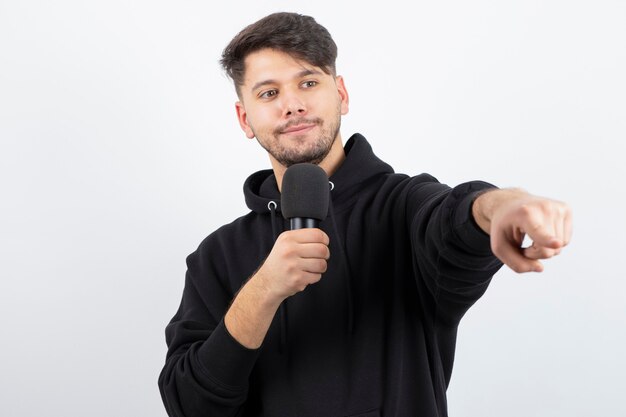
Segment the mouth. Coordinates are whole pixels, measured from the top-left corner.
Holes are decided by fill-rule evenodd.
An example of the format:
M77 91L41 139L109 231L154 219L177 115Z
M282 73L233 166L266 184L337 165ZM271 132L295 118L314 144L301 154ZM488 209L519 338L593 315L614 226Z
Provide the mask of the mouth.
M312 123L308 124L300 124L292 126L286 129L281 131L282 134L299 134L308 132L316 126L316 124Z

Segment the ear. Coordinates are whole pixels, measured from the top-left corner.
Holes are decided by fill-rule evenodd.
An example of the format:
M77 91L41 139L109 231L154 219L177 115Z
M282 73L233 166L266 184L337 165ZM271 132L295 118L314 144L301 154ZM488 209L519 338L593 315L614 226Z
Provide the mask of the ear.
M241 101L237 101L235 104L238 121L242 129L245 133L248 139L253 139L255 136L248 122L247 114L244 106Z
M349 110L349 96L342 76L336 76L336 83L339 95L341 99L341 115L347 114Z

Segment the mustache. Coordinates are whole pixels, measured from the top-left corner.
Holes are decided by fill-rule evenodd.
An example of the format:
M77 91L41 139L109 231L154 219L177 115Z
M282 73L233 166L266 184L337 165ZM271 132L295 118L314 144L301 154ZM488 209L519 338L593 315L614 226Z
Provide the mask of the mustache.
M290 128L290 127L302 124L312 124L321 125L323 124L323 120L317 117L313 118L307 118L302 117L290 120L285 124L278 127L274 130L274 134L280 134L285 130Z

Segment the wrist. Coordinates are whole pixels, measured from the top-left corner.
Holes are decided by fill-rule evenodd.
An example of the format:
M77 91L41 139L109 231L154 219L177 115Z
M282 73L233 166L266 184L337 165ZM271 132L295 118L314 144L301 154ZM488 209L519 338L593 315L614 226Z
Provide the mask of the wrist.
M249 349L256 349L260 347L266 335L273 318L281 303L276 298L269 295L266 289L260 282L262 277L257 273L250 278L240 290L233 301L224 318L224 323L231 336L239 343L243 346Z
M473 202L471 211L475 222L486 234L490 235L491 215L492 211L491 196L487 195L501 190L495 189L491 190L488 190L478 193Z
M496 189L488 190L478 195L472 206L472 214L477 225L486 233L490 235L491 229L491 225L495 212L502 204L516 199L523 195L527 195L526 191L518 188L510 188L506 189Z
M280 305L286 297L281 296L272 290L270 283L271 277L268 277L261 268L251 277L245 286L250 288L247 289L255 294L255 298L259 304L260 307L269 311L278 309Z

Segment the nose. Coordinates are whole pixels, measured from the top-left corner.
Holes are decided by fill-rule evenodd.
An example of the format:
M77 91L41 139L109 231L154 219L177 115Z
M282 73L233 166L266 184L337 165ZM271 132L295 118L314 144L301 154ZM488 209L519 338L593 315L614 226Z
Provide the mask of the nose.
M293 116L298 115L303 115L307 113L307 108L303 100L295 93L283 93L283 113L285 117Z

